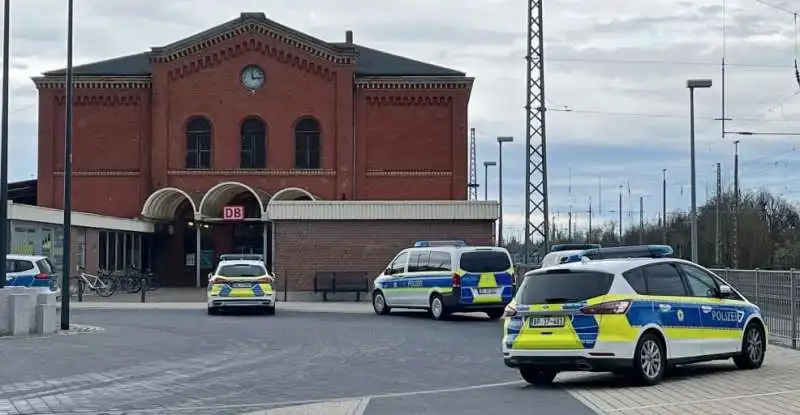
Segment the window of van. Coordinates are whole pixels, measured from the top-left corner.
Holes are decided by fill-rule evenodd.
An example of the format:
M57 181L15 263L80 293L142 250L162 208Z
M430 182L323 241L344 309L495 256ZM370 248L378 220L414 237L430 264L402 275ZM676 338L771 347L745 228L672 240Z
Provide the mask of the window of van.
M472 251L462 253L460 259L460 268L469 273L501 272L506 271L512 266L510 259L507 253L500 251Z
M527 305L536 304L559 304L577 302L608 294L614 278L613 274L601 272L557 270L548 272L531 274L527 275L519 289L518 303Z

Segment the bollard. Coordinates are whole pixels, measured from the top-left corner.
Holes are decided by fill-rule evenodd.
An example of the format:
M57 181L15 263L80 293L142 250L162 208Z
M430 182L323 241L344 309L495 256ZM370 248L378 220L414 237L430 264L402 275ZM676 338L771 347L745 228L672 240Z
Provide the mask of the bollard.
M79 278L77 282L78 283L77 292L78 290L77 296L78 294L78 302L83 302L83 292L85 288L85 284L83 280Z
M284 302L287 302L288 300L288 278L284 278L283 288L284 296Z
M146 276L142 276L140 277L141 281L141 296L140 300L142 304L146 302L146 293L148 284L147 282L147 278Z

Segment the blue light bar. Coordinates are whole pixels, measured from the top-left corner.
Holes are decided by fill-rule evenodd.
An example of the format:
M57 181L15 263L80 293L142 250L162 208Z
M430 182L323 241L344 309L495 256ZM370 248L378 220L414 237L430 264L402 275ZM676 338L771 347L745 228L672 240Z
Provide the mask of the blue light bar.
M580 256L595 260L600 259L640 258L658 258L671 257L674 251L672 247L667 245L634 245L630 246L625 246L601 248L590 249L583 252Z
M464 247L468 245L465 242L460 240L452 240L448 241L416 241L413 247L442 247L447 246L460 247Z
M595 249L603 247L599 244L558 244L552 246L550 252L556 252L570 250L578 250Z
M264 262L264 256L260 254L219 254L219 260L222 261L247 260L260 261Z

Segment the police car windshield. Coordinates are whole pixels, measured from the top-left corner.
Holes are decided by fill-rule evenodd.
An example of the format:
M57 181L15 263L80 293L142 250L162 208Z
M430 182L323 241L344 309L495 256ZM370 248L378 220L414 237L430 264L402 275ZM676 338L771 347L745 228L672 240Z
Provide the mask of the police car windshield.
M221 266L217 274L223 277L255 277L265 275L266 273L265 269L261 266L248 264L237 264L235 265L225 265Z
M578 302L591 298L607 294L613 282L613 275L601 272L583 271L566 272L562 271L551 271L551 272L531 274L526 276L519 289L518 303L523 304L550 304Z
M511 266L510 260L508 256L505 252L497 251L473 251L461 253L460 261L460 268L466 272L471 273L500 272L507 271Z

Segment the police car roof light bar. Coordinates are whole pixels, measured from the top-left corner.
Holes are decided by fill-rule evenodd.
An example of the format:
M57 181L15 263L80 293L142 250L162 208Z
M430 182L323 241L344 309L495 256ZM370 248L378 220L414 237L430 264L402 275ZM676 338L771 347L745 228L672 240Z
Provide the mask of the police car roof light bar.
M569 250L599 249L603 246L599 244L558 244L552 246L550 252L557 252Z
M631 246L626 246L599 248L584 251L581 256L585 258L597 260L598 259L611 259L634 258L663 258L672 256L674 251L672 247L667 245L633 245Z
M413 247L443 247L445 246L464 247L468 245L462 240L450 240L448 241L416 241Z
M220 261L244 260L264 261L264 256L260 254L220 254L219 257Z

